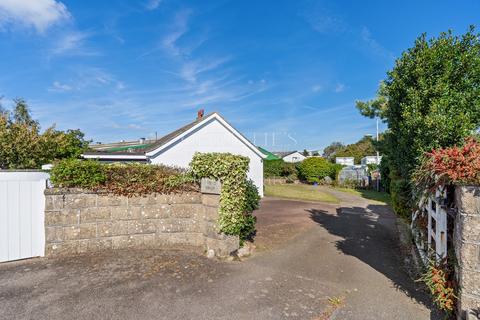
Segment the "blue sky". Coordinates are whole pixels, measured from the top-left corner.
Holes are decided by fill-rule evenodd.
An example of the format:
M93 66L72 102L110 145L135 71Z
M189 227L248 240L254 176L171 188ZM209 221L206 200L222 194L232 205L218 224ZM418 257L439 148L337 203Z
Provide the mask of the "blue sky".
M280 1L203 1L164 0L112 1L0 0L0 91L4 107L9 107L13 97L23 97L28 101L34 115L44 128L54 123L61 129L80 128L90 140L106 142L165 134L194 119L199 108L219 112L232 124L257 144L272 150L321 149L333 141L350 143L375 132L375 121L361 117L355 108L355 100L373 98L379 83L401 54L423 31L432 36L452 28L457 33L464 33L470 24L480 24L480 1L474 1Z

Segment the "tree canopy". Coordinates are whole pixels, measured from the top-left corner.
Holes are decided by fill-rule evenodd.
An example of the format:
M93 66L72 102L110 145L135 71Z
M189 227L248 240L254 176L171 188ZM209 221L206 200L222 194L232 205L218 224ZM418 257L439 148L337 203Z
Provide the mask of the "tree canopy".
M375 155L376 151L372 137L368 136L365 136L355 143L347 145L342 144L341 142L334 142L324 149L323 153L323 157L331 162L335 162L335 157L354 157L355 163L359 163L363 157L368 156Z
M376 99L364 102L358 101L356 106L362 114L369 117L380 117L388 126L379 150L388 157L390 176L394 179L401 179L402 193L409 192L408 182L423 153L439 147L446 147L462 143L464 137L472 134L480 125L480 35L476 33L474 27L470 27L469 31L463 35L457 36L450 31L441 34L436 38L427 39L425 33L416 39L413 47L404 52L396 62L394 68L387 73L387 78L382 82Z
M42 164L46 164L58 159L77 157L87 148L89 141L84 140L84 134L79 130L71 130L63 131L57 130L53 126L41 133L39 123L32 118L29 108L25 100L21 99L14 99L13 111L9 111L0 106L0 168L5 169L29 169L40 168Z

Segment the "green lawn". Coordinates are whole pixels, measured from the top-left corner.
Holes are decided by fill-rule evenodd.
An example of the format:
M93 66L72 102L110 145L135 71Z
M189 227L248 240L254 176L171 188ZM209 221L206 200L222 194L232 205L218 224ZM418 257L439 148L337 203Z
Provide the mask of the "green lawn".
M389 194L385 192L378 192L373 190L353 189L348 188L336 187L335 189L340 191L349 193L357 195L362 197L366 199L372 200L390 205L391 205L391 199Z
M297 184L279 184L277 185L265 185L265 195L275 197L282 198L324 202L335 203L339 203L338 199L332 195L325 192L320 191L319 188L311 185Z

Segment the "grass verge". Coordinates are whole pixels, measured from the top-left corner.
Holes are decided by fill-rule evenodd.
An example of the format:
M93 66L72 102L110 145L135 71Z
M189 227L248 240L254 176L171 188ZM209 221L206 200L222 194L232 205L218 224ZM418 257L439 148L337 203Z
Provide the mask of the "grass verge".
M265 185L265 195L274 197L292 199L312 201L326 202L331 203L339 203L338 199L332 195L325 192L320 191L319 188L311 185L295 184L279 184L275 185Z
M385 192L378 192L374 190L354 189L338 187L334 188L339 191L345 192L357 195L362 197L366 199L372 200L386 204L391 206L391 199L389 194Z

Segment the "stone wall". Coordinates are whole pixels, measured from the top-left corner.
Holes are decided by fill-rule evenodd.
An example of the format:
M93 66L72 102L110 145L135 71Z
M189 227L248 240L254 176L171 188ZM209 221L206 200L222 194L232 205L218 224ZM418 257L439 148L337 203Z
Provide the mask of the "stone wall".
M45 217L46 251L46 256L68 255L103 250L118 249L134 247L142 248L193 247L214 251L216 256L225 256L238 249L239 245L238 237L221 235L216 228L216 221L218 214L219 196L196 193L192 193L165 195L159 194L142 197L128 197L105 194L90 193L81 190L47 189L45 193L46 199Z
M468 310L480 311L480 187L467 186L463 187L457 186L455 192L455 200L458 210L455 223L454 238L455 252L457 261L456 274L460 290L459 295L459 319L464 319Z

